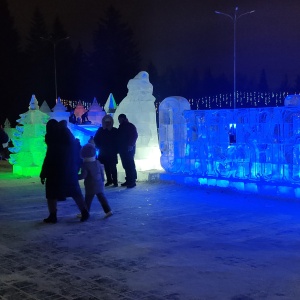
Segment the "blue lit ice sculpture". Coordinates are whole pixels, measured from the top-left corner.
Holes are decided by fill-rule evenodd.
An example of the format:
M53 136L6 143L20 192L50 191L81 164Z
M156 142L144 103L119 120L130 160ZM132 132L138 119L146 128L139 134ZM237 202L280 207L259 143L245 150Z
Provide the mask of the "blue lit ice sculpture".
M240 109L231 110L227 109L219 110L190 110L186 99L178 97L168 97L159 106L159 131L162 167L168 172L184 175L187 179L201 184L234 187L241 190L266 193L282 193L291 196L300 197L300 107L292 104L300 102L294 99L287 99L291 106L279 107Z
M101 126L102 122L102 119L106 114L104 110L102 108L98 103L95 97L94 97L93 101L91 105L88 109L88 118L91 123L91 124Z
M161 160L160 158L161 165L166 171L173 172L180 172L184 171L185 167L185 162L187 147L187 140L186 142L187 132L186 121L182 113L185 110L190 110L190 103L184 98L175 96L166 98L159 106L159 143L161 154Z

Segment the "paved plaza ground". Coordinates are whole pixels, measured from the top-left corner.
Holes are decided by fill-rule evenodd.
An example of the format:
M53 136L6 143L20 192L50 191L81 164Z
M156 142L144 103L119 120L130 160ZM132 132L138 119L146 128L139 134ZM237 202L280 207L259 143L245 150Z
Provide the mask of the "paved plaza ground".
M115 215L103 220L104 215L95 197L91 211L91 219L81 224L76 216L78 211L73 200L69 198L58 205L58 224L43 224L42 219L48 215L43 187L37 178L23 178L13 175L9 166L2 162L0 166L0 299L25 300L33 299L50 300L179 300L250 300L254 299L291 300L300 299L300 202L274 197L260 197L229 191L185 186L169 182L140 182L135 189L106 187L106 194Z

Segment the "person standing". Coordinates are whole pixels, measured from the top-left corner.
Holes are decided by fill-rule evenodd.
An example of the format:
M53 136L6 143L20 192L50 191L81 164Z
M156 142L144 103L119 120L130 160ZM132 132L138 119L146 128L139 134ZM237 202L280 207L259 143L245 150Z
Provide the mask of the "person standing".
M49 217L42 220L46 223L57 223L57 202L59 199L63 199L69 196L73 198L81 213L81 222L86 221L89 217L89 215L79 183L78 178L78 154L79 156L78 146L74 137L64 122L57 122L55 119L51 119L47 122L45 140L47 149L40 175L41 183L45 185L46 195L49 213Z
M102 126L97 131L94 137L94 141L95 145L99 150L98 160L104 165L105 172L107 181L105 186L113 185L114 187L118 187L117 166L118 160L117 155L118 151L117 146L117 140L118 128L113 127L114 123L113 118L109 115L105 115L102 120Z
M8 147L9 137L2 127L1 125L0 127L0 160L3 159L7 159L9 155L8 154Z
M112 212L107 200L104 194L104 173L103 166L96 158L96 149L93 143L88 143L82 147L80 154L83 161L80 174L79 175L78 180L84 179L85 193L85 200L88 212L90 212L91 204L95 195L96 195L100 203L105 214L106 218L111 216Z
M136 186L137 173L135 165L134 158L136 146L136 141L138 137L137 129L133 124L129 122L125 114L120 114L118 117L119 124L118 133L118 146L119 152L123 167L125 171L125 182L120 185L123 186L127 186L127 188L132 188Z

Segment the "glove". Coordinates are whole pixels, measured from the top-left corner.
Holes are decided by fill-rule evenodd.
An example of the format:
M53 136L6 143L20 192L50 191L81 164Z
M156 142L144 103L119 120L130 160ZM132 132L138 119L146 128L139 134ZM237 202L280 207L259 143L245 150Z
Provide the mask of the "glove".
M45 180L45 178L41 178L41 182L44 186Z

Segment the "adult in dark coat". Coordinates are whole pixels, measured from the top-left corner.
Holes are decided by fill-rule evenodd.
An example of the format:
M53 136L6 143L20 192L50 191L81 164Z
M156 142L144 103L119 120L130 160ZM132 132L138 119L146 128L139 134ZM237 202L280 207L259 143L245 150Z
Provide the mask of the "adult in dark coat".
M126 188L132 188L136 186L137 173L135 165L134 158L136 146L136 141L138 137L137 129L133 124L129 122L125 114L121 114L117 117L120 124L118 130L118 146L119 152L123 167L125 171L126 181L120 185L128 187Z
M47 149L40 176L42 184L46 183L46 194L48 209L50 214L48 218L44 219L45 223L57 223L57 200L69 196L73 198L78 207L81 212L81 221L85 221L89 218L89 214L87 210L82 192L78 180L78 158L79 152L77 143L73 135L67 127L65 122L58 122L52 119L47 122L45 140L47 145Z
M109 115L105 115L102 120L102 127L99 128L96 133L94 139L95 146L99 149L99 153L98 158L99 160L104 166L107 181L105 186L113 185L114 187L118 187L117 166L118 161L117 154L118 153L117 146L117 136L118 132L117 128L113 127L114 122L112 117Z
M2 156L5 160L8 156L8 147L9 137L2 127L1 125L0 130L0 160Z

